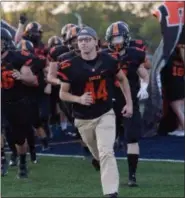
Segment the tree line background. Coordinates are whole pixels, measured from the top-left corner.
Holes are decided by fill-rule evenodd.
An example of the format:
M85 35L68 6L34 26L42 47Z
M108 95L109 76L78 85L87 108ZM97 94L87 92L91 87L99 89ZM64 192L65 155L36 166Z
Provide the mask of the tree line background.
M138 2L139 6L131 2L125 3L125 6L123 7L117 2L69 2L66 9L69 11L67 12L62 12L55 14L52 13L52 10L54 10L65 3L63 2L51 2L25 2L23 9L20 11L15 11L12 6L12 10L8 12L4 12L1 10L2 15L2 19L6 20L13 26L17 27L20 14L25 12L28 18L28 22L33 21L38 21L43 27L44 32L43 37L43 41L46 43L50 36L56 35L60 36L61 28L67 23L73 23L77 24L77 19L73 13L79 13L81 16L84 24L88 25L95 29L102 40L104 39L105 33L107 28L111 23L120 20L122 20L129 24L132 38L142 39L147 45L150 51L153 52L159 44L161 36L159 23L152 15L152 11L157 3L155 2L146 2L144 3ZM21 2L16 2L16 7Z

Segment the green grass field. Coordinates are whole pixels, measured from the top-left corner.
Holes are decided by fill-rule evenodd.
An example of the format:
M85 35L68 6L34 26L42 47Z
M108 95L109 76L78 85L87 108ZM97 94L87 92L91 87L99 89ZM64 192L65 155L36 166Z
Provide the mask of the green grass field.
M45 157L44 157L40 157L39 165L29 164L30 175L28 179L20 180L16 179L17 168L9 168L9 174L1 180L1 193L2 197L78 197L103 197L101 189L99 173L95 171L89 162L85 160L74 158ZM120 197L184 197L184 163L156 162L140 162L137 176L139 187L137 188L129 188L123 185L127 180L127 165L125 159L120 161L118 161L120 173Z

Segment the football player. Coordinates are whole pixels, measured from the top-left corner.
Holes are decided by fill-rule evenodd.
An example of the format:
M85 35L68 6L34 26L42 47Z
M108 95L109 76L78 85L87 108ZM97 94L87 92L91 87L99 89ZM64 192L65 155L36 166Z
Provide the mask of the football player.
M1 66L1 87L3 114L11 127L12 137L16 146L17 152L19 156L19 167L18 178L24 178L28 176L26 161L26 155L27 149L26 140L27 134L31 128L30 117L30 109L27 103L26 98L24 93L25 87L24 83L33 86L37 85L37 79L33 74L29 66L30 61L30 57L22 55L19 51L12 50L13 43L12 38L9 32L5 29L1 27L1 61L2 59Z
M103 51L111 55L115 58L119 60L121 67L128 79L131 89L132 98L133 102L133 114L132 118L128 119L122 119L120 110L124 104L124 99L122 95L119 83L115 81L115 98L114 107L117 119L117 133L122 136L123 134L123 126L124 128L124 137L126 141L127 145L127 157L129 173L129 179L128 184L130 187L137 186L136 181L136 172L139 155L139 143L138 143L142 128L141 121L141 117L139 109L139 100L147 99L148 95L147 88L149 81L149 76L147 71L142 64L145 62L145 52L138 48L133 47L129 47L130 45L130 33L128 27L129 26L122 22L115 22L110 25L107 29L106 34L106 39L108 43L108 49Z

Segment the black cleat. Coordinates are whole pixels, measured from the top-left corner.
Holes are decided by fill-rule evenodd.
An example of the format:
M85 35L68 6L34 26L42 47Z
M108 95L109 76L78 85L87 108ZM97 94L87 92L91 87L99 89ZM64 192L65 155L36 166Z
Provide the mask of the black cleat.
M105 197L112 198L117 198L118 196L118 194L117 193L113 193L113 194L106 195Z
M129 187L138 187L138 185L136 181L136 179L137 178L133 177L129 179L128 184Z
M96 171L100 171L100 165L99 161L93 158L92 160L92 164Z
M38 163L36 155L36 152L31 152L30 155L30 159L33 164L37 164Z
M1 162L1 176L3 177L8 174L8 164L6 159L3 159Z
M26 164L21 164L19 165L19 169L18 173L17 178L20 179L28 178L28 172Z
M84 161L86 159L87 159L91 158L91 154L88 148L89 147L83 146L82 147L82 153Z

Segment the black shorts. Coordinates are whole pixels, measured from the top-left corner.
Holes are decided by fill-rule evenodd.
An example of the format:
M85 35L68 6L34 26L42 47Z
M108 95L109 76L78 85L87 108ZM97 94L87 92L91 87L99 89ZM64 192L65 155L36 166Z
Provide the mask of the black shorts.
M119 87L115 87L114 90L114 95L115 97L113 99L113 107L116 117L117 118L122 117L122 116L121 112L125 104L125 100L121 90Z
M169 101L173 101L180 100L185 98L185 92L184 77L174 77L164 85L164 92L166 97Z
M184 70L183 63L177 58L179 57L174 57L175 55L169 59L168 63L163 69L161 73L161 79L165 96L165 98L169 101L174 101L182 99L185 97L184 88L185 90L184 79L184 74L183 76Z
M30 129L31 125L30 118L31 114L30 113L30 109L28 101L26 99L22 99L22 100L12 103L3 103L3 111L5 118L7 121L11 129L12 135L12 137L15 143L18 144L22 145L24 142L27 136L27 134Z
M39 106L37 101L33 100L30 102L31 119L32 125L32 126L37 129L42 126L42 122L40 117Z
M115 87L114 90L113 106L113 107L116 117L122 117L122 116L121 112L126 103L124 96L120 88L119 87ZM137 108L139 101L136 95L137 95L135 90L132 92L132 96L133 106L136 106Z
M134 141L138 141L142 131L141 128L141 115L139 111L139 102L136 96L133 98L132 96L133 102L133 117L131 118L124 118L121 112L125 104L126 104L125 99L120 88L119 87L115 87L114 91L115 97L113 101L113 107L116 117L116 137L120 136L119 137L129 143Z
M39 111L40 117L44 119L49 118L50 114L50 95L43 93L44 94L40 94L37 99L37 100L39 107Z
M139 110L139 104L138 106L134 105L133 110L133 114L131 118L123 118L124 120L123 119L124 133L124 138L127 143L133 143L138 142L140 137L141 137L142 131L142 123L141 114Z
M2 110L1 115L1 130L2 132L4 128L5 129L8 125L8 123Z

